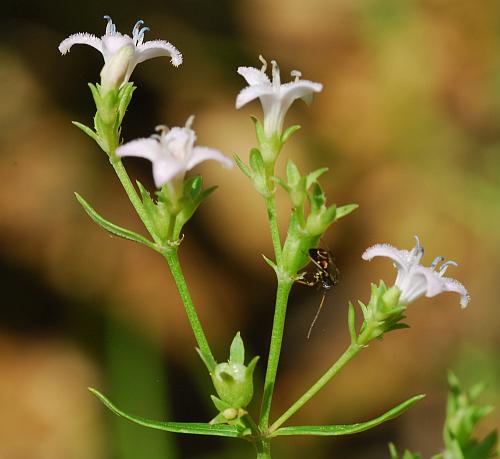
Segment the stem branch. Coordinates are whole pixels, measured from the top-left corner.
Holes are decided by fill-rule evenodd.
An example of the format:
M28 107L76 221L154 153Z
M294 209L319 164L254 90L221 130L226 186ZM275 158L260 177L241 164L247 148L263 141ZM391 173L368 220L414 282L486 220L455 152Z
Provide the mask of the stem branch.
M275 260L278 267L281 263L282 249L280 238L279 228L277 220L276 203L275 195L273 192L270 196L265 198L267 210L268 219L270 227L273 246L275 254Z
M267 367L264 385L264 392L262 401L261 414L259 424L261 430L265 432L268 427L272 399L276 378L282 342L286 313L288 298L293 282L291 279L280 279L278 276L278 285L276 297L276 304Z
M176 248L171 248L164 251L163 254L168 264L184 305L186 312L198 346L200 350L206 357L210 359L210 363L212 368L217 364L214 358L197 313L189 292L180 264Z
M351 344L347 349L331 367L294 403L292 405L288 410L273 423L269 429L269 434L276 430L294 414L301 408L314 396L362 349L362 347L356 344Z

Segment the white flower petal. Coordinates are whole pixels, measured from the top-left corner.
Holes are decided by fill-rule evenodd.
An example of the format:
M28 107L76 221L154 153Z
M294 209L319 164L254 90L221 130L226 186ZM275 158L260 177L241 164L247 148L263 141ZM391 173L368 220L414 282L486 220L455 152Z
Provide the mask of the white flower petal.
M322 84L314 82L307 80L298 80L292 82L286 83L281 85L281 95L285 103L291 104L295 99L302 98L309 105L312 101L313 93L317 92L321 92L323 88Z
M260 85L258 86L249 86L241 90L236 99L236 108L238 109L255 99L265 96L273 95L273 90L271 86Z
M171 63L176 67L183 63L182 55L175 46L168 42L163 40L151 40L137 46L137 52L136 63L140 63L146 60L157 57L162 56L166 56L171 58Z
M240 67L237 69L237 73L244 77L247 82L250 86L261 85L270 85L271 83L268 76L262 71L256 68L252 67Z
M215 160L222 164L225 168L232 168L234 165L233 161L219 151L211 148L198 146L199 147L194 147L190 158L187 165L187 170L191 169L198 164L204 161L209 160Z
M99 38L94 35L87 33L77 33L71 35L59 44L58 48L62 55L63 55L70 51L71 47L76 44L83 44L88 45L96 49L102 53L102 42Z
M362 259L366 261L371 261L375 257L380 256L390 258L396 265L399 270L403 269L404 271L407 267L407 256L409 252L405 250L400 250L396 248L389 244L377 244L373 246L366 249L362 255Z
M153 162L157 161L162 154L162 149L159 141L153 138L141 138L129 142L122 145L116 149L116 155L120 157L124 157L128 156L139 157L147 159Z
M461 295L460 301L461 308L465 308L468 304L470 300L470 296L467 290L462 283L454 279L450 278L445 278L445 277L441 279L444 281L443 291L455 292Z

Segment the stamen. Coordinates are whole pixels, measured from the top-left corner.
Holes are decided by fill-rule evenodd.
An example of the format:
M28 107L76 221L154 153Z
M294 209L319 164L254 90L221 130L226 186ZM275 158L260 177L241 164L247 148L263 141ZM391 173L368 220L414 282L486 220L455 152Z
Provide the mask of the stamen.
M414 249L413 250L414 253L419 256L422 257L424 253L424 249L421 244L420 241L419 237L416 235L414 237L416 241L416 245Z
M448 267L448 266L452 265L453 266L458 266L458 263L454 261L450 260L441 265L439 272L439 275L442 276L446 271Z
M267 62L263 56L261 55L259 55L259 59L262 64L263 64L261 68L261 72L265 73L267 69Z
M146 32L150 30L148 27L144 27L138 32L136 37L134 39L135 44L138 45L142 45L144 37L145 32Z
M185 126L186 128L191 129L191 127L194 121L195 116L193 115L191 115L187 120Z
M144 21L142 20L138 20L134 26L132 31L132 35L134 39L136 35L139 32L140 28L144 23Z
M431 267L432 270L436 270L435 269L440 262L444 261L445 258L443 256L439 256L435 258L430 267Z
M274 87L278 87L281 86L280 75L280 71L277 62L274 60L271 61L272 67L272 83Z
M162 135L168 132L169 130L168 126L164 125L158 125L155 127L155 131L160 133L160 135ZM159 137L157 134L156 136L159 138ZM154 133L153 136L155 135Z
M115 35L116 33L116 27L113 23L112 18L108 15L103 16L103 17L107 22L105 34L108 35Z
M301 78L302 74L300 71L296 70L292 70L291 73L292 78L295 78L295 81L297 81Z

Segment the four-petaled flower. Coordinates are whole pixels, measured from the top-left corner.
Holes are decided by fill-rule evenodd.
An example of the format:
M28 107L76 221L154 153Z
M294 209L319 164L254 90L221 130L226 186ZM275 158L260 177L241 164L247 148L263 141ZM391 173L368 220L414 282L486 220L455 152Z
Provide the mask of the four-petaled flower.
M138 139L127 143L117 148L116 153L118 157L132 156L145 158L151 161L153 166L153 175L156 187L160 188L168 182L182 182L186 172L203 161L212 159L218 161L227 168L233 167L233 161L217 150L208 147L194 146L196 135L191 126L194 118L192 115L187 121L185 127L174 127L170 130L164 126L159 126L155 129L160 133L154 134L149 138Z
M362 256L363 259L369 261L373 258L379 256L390 258L393 262L398 271L395 286L401 291L400 302L403 304L407 304L424 295L428 297L432 297L444 292L452 291L461 295L460 303L462 308L466 307L470 298L466 289L461 283L456 280L451 278L443 277L449 265L457 266L457 263L453 261L444 262L444 257L440 256L433 261L430 267L424 267L419 263L424 254L424 250L420 243L419 238L415 235L416 245L411 251L405 250L400 250L388 244L377 244L367 249Z
M150 29L143 26L144 22L140 19L134 26L131 37L117 31L115 25L109 16L104 16L107 22L105 35L100 38L88 33L78 33L71 35L60 43L58 49L63 55L70 51L71 47L76 44L83 44L91 46L102 53L105 64L101 72L101 83L107 90L119 87L127 82L137 64L149 59L161 56L167 56L171 58L171 63L177 67L182 63L182 55L171 43L161 40L154 40L143 43L144 33Z
M267 137L271 137L274 134L280 134L282 130L285 115L290 106L296 99L301 98L307 103L310 103L314 92L320 92L322 89L322 84L300 79L301 75L299 71L292 71L291 74L296 80L281 85L280 72L276 61L271 61L272 67L272 82L266 74L267 63L260 55L259 58L263 64L260 70L253 67L239 67L237 72L245 78L249 86L240 91L236 99L236 108L238 109L256 98L260 98L264 113L264 131Z

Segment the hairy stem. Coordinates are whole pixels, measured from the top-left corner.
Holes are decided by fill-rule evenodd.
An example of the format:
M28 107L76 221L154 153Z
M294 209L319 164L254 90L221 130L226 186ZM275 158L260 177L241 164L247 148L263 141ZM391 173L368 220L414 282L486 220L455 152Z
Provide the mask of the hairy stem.
M288 298L293 282L290 278L281 279L278 276L278 286L277 290L275 310L269 354L264 386L264 392L262 401L261 414L259 424L261 431L267 431L269 420L272 399L276 378L281 349L286 313Z
M177 251L177 248L170 248L162 252L168 264L184 305L189 321L199 348L202 353L210 359L210 363L212 368L216 366L216 362L214 358L197 313L189 292L180 264Z
M294 403L292 405L288 410L273 423L269 429L269 434L275 431L293 415L299 410L313 397L363 348L356 344L351 344L348 348L332 366Z
M275 254L275 260L278 267L281 263L282 249L280 238L279 228L277 220L276 203L275 195L274 193L267 197L265 199L267 209L268 219L270 227L273 246Z

